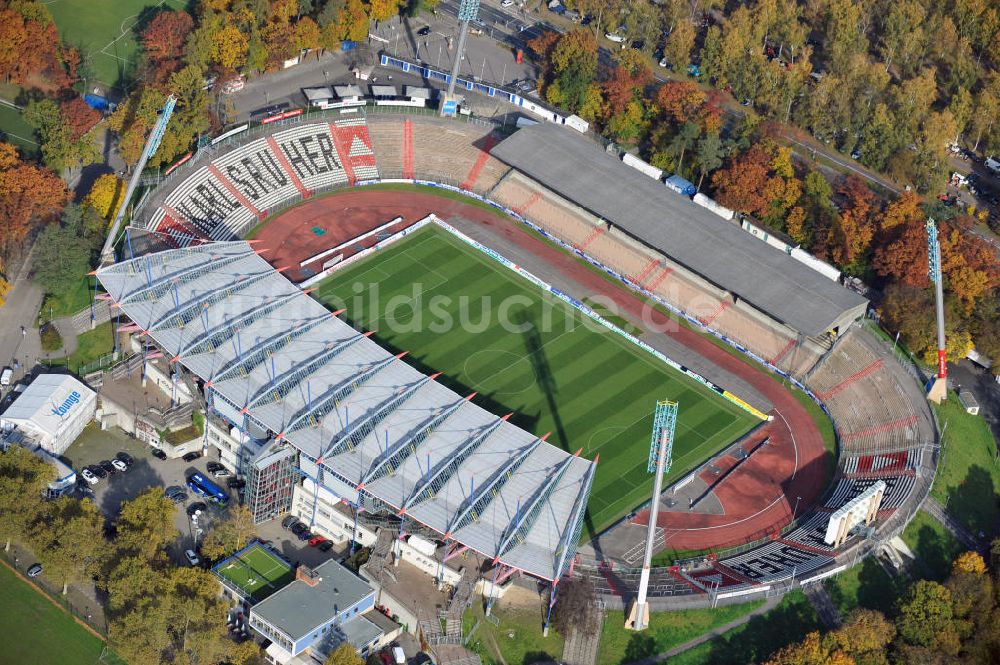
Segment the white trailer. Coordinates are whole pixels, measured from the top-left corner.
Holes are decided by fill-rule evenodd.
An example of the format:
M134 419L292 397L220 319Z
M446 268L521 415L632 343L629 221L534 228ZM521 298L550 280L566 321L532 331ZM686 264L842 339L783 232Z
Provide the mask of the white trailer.
M841 275L840 271L831 265L813 256L800 248L796 248L791 251L791 257L796 260L808 266L821 274L834 281L839 281Z
M654 179L659 180L663 177L663 171L630 153L624 153L622 160L624 164L633 168Z
M707 209L717 215L728 221L732 220L735 214L733 211L719 204L712 199L703 194L699 193L692 198L694 203Z

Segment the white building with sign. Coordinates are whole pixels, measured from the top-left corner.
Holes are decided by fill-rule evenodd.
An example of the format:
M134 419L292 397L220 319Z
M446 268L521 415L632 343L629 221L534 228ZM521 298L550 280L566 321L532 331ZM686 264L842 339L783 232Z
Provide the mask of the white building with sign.
M96 393L74 377L62 374L42 374L37 377L0 416L0 429L7 432L16 428L22 435L53 455L61 455L94 417L96 409Z

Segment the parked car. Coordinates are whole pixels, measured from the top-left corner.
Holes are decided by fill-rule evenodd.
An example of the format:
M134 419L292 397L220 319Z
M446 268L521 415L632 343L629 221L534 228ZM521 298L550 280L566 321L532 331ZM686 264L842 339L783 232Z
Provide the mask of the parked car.
M325 540L318 545L318 549L323 552L327 552L333 548L334 544L331 540Z
M118 471L123 473L128 470L128 466L122 461L116 458L111 461L112 466Z
M327 540L325 537L318 535L309 539L308 546L314 547L319 545Z
M294 535L299 536L303 533L308 533L308 526L300 522L296 521L289 529Z
M307 541L311 539L313 535L306 526L305 530L300 532L301 533L296 534L299 540L303 541Z
M502 8L506 8L511 7L515 4L513 0L501 0L500 5Z
M211 475L216 478L223 478L231 476L231 474L227 468L221 467L223 468L218 468L211 471Z
M189 497L186 492L180 492L169 497L173 502L179 504L185 502Z
M84 468L81 473L82 478L89 484L96 484L100 481L95 474L88 468Z
M162 460L166 460L167 456L165 452L161 449L157 448L153 448L151 452L152 456L158 459Z
M191 566L197 566L200 562L199 558L194 551L190 549L186 549L184 553L186 559Z
M294 515L287 515L282 519L281 524L282 528L289 530L299 521Z
M95 476L101 479L108 478L108 473L99 465L91 465L87 467Z
M103 460L98 464L102 469L110 475L116 474L119 470L108 460Z
M425 25L417 31L417 34L421 36L425 36L429 35L431 31L430 27Z
M187 514L190 516L194 516L201 513L205 512L207 509L207 505L203 502L196 502L187 507Z
M236 477L231 477L227 479L227 486L231 489L242 489L246 485L245 481Z
M622 36L615 33L608 32L603 36L610 41L616 43L623 43L625 38Z
M182 459L186 462L191 462L203 456L201 451L191 451L183 456Z
M39 563L35 563L28 568L26 572L29 578L33 578L37 577L42 574L43 570L43 566Z
M123 463L128 467L132 467L134 460L128 453L124 452L118 452L115 457L115 458Z

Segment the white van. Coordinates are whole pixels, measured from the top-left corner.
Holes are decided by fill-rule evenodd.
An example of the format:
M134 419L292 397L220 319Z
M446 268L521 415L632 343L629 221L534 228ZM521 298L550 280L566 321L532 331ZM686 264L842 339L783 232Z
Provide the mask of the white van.
M13 375L13 370L9 367L5 367L0 374L0 386L5 387L10 387Z
M992 157L988 157L985 161L985 165L992 171L996 172L1000 172L1000 161L998 161Z

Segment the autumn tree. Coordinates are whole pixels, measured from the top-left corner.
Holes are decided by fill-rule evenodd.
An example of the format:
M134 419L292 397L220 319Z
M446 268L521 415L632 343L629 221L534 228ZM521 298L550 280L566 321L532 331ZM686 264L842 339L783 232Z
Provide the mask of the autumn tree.
M0 226L0 254L7 255L12 246L22 240L33 226L44 224L58 216L70 197L64 182L49 170L20 161L14 145L0 142L0 218L3 222Z
M668 64L672 66L675 71L682 72L686 70L690 63L691 54L695 45L696 35L695 29L690 20L680 20L667 38L664 45L664 58Z
M900 639L904 646L914 647L913 651L934 652L953 657L957 655L960 649L960 639L954 620L951 593L946 587L936 582L925 580L919 580L911 586L899 604L896 624Z
M236 26L229 24L223 27L213 35L211 55L212 61L218 64L225 70L236 70L245 65L248 46L248 40L245 34Z
M181 59L184 54L184 46L194 27L194 21L188 13L182 10L164 11L157 14L142 33L143 48L153 70L153 79L155 83L162 84L181 66Z
M364 662L353 645L346 641L344 641L330 652L324 661L324 665L364 665Z
M74 97L71 99L60 103L59 109L60 117L70 130L70 139L74 141L79 139L101 121L101 114L89 106L81 97Z
M657 91L655 98L656 105L665 115L670 122L680 124L693 121L700 117L707 100L706 94L693 82L667 80Z
M83 205L92 208L105 220L111 221L122 203L121 198L124 193L125 183L113 174L103 174L95 180L83 201Z
M843 182L838 192L839 196L845 201L833 224L830 244L833 260L850 272L859 272L867 260L867 256L875 231L874 216L877 211L877 203L871 191L861 179L851 173Z

